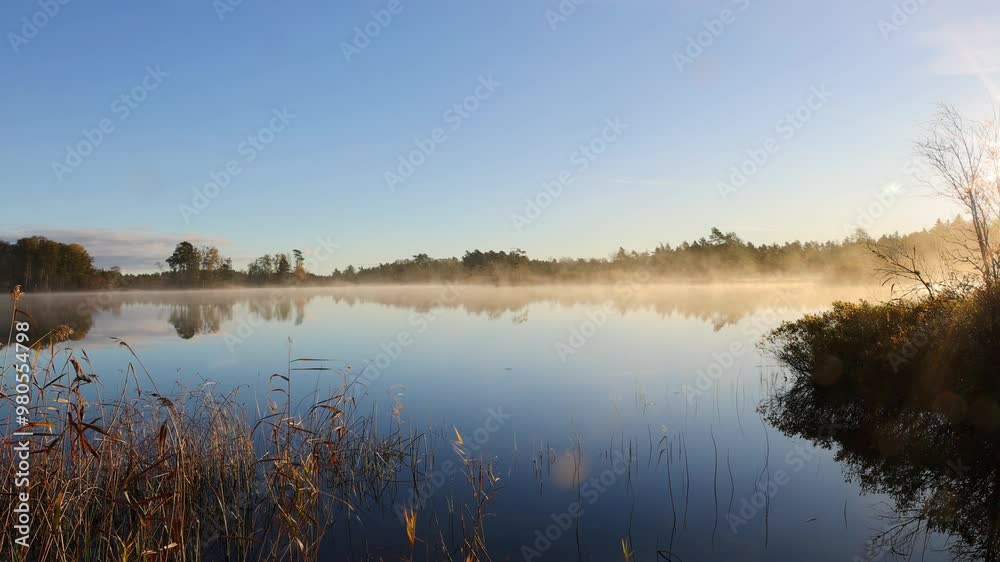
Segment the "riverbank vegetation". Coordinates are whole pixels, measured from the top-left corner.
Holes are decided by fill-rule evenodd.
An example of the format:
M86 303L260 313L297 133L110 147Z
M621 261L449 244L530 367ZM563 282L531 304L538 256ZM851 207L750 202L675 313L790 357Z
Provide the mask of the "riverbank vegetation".
M925 405L935 402L968 411L975 404L993 404L981 407L994 411L1000 387L1000 244L1000 126L996 120L973 121L944 106L917 145L917 152L931 172L926 181L938 194L954 202L962 211L967 228L948 240L942 251L944 268L939 275L929 268L918 249L872 245L884 282L902 287L896 299L882 303L835 303L832 310L783 324L772 333L768 342L779 359L800 375L813 377L816 384L847 387L852 391L875 392L881 400L894 392Z
M162 395L137 361L130 364L120 385L107 388L89 364L86 353L64 355L55 351L47 334L28 354L33 358L28 424L16 421L13 388L0 386L0 400L9 416L0 421L4 442L0 452L0 479L19 494L0 493L0 534L5 560L67 562L153 560L202 561L316 560L329 527L350 517L352 511L377 502L415 457L419 436L403 432L398 421L380 429L372 416L359 411L354 394L348 388L299 411L293 410L289 378L315 362L291 361L287 373L274 375L265 413L247 411L246 399L236 391L219 395L208 387ZM30 507L26 539L18 529L21 503ZM14 431L34 433L32 438L10 437ZM15 446L28 442L30 455Z
M927 268L920 250L903 247L873 247L884 282L900 289L896 298L887 302L835 303L831 310L783 323L763 343L792 374L788 382L760 406L768 420L784 432L838 450L838 460L848 465L848 474L870 492L885 494L895 502L883 529L873 541L874 555L887 552L908 556L925 548L930 533L941 532L956 538L948 547L955 560L997 560L1000 556L997 452L1000 448L1000 245L1000 125L996 120L974 121L944 106L916 145L917 153L930 172L926 180L935 193L959 207L966 227L947 239L941 255L945 267L939 275Z
M927 553L929 540L939 533L950 538L943 547L954 561L998 560L1000 552L1000 414L996 348L988 305L980 295L961 298L942 296L886 305L839 303L833 311L788 324L775 333L773 343L779 343L779 355L792 369L791 377L758 407L768 423L792 438L808 440L813 446L833 449L845 479L858 485L865 494L878 494L886 500L875 514L879 521L866 546L863 559L921 559Z

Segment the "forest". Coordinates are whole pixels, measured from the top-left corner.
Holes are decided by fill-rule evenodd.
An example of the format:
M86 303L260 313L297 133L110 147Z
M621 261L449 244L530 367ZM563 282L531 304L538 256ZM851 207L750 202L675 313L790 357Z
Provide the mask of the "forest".
M20 284L25 290L40 291L91 290L112 288L120 286L122 275L118 268L100 269L94 268L94 259L82 245L61 243L37 236L19 239L14 243L0 241L0 274L10 288Z
M971 227L967 220L957 217L918 232L872 237L860 228L840 241L757 244L713 226L707 236L673 246L665 243L646 251L619 249L605 258L532 259L522 250L468 250L460 257L434 258L425 253L371 266L353 266L321 271L322 264L311 264L301 250L261 255L240 269L215 246L198 247L186 240L178 243L173 253L158 264L159 271L147 273L124 273L118 268L95 268L93 256L80 244L58 242L38 236L23 238L11 243L0 241L0 272L9 289L18 284L26 291L180 289L378 283L423 283L456 282L514 285L536 283L602 283L629 280L637 282L670 281L704 282L782 278L816 278L832 282L867 282L873 280L887 255L920 257L930 271L950 240L959 237Z

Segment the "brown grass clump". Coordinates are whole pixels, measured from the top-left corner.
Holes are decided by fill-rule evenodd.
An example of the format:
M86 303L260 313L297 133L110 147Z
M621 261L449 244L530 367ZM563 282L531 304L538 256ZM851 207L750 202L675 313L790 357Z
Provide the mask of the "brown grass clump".
M340 391L298 412L292 410L291 381L296 371L329 369L302 366L313 360L289 360L286 373L271 375L272 387L266 410L253 425L237 391L222 395L203 388L170 396L161 394L136 357L137 369L130 363L116 395L107 398L85 352L56 351L55 343L68 334L57 328L30 346L31 380L30 424L22 427L14 416L14 391L10 384L0 382L0 531L0 556L3 560L61 562L318 560L320 545L327 530L359 505L381 495L408 460L417 437L402 434L397 418L383 433L377 430L373 417L359 414L352 388L345 382ZM30 486L15 488L15 431L31 431ZM31 493L31 548L15 546L15 509L20 491ZM6 382L13 367L5 361L1 375ZM3 351L16 354L16 345Z

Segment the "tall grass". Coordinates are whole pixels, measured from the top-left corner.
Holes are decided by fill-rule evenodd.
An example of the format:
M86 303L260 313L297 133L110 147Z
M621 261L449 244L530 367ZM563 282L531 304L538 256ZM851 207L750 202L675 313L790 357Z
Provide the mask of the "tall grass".
M292 407L292 379L299 370L327 370L308 360L289 360L287 372L274 375L265 411L252 417L238 391L220 395L208 386L167 396L161 393L134 353L118 391L108 397L85 352L57 351L57 344L66 330L60 327L31 344L32 367L30 425L21 428L15 423L9 386L0 385L0 484L0 559L22 562L200 561L221 560L237 562L319 560L324 536L334 523L349 516L359 505L379 499L413 457L418 436L402 432L398 416L381 432L373 416L361 413L351 385L345 380L339 391L304 408ZM14 545L15 465L11 432L34 431L31 446L31 548ZM27 317L18 307L15 295L13 315ZM9 367L5 360L2 372L5 380Z

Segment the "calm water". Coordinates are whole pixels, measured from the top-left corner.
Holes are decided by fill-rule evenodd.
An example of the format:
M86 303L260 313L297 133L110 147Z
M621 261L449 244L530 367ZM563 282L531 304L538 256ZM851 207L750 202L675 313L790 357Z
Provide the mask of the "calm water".
M63 346L86 350L105 385L114 386L133 357L113 337L133 348L162 390L214 382L220 391L244 385L248 397L264 395L270 373L285 371L290 337L293 356L331 358L331 365L363 380L367 403L385 412L398 403L407 427L425 434L435 453L435 478L419 514L422 528L437 516L439 527L449 528L449 498L468 496L462 474L445 474L446 460L458 461L448 442L458 429L472 453L496 460L500 488L489 507L486 538L495 560L622 560L622 539L633 545L636 560L874 560L865 542L903 524L927 494L946 493L953 505L968 501L959 485L944 489L947 476L936 475L929 489L925 468L877 443L884 435L811 417L811 405L769 402L787 386L785 372L754 346L762 333L782 321L827 307L834 300L880 297L873 289L802 285L667 286L634 290L608 287L513 288L443 287L322 289L25 296L22 306L34 315L35 330L68 323L76 332ZM386 505L340 525L329 536L331 558L407 555L406 535L392 508L409 500L409 490L401 484ZM917 532L897 539L916 547L913 556L927 561L953 557L942 550L961 542L940 533ZM304 373L294 379L298 395L338 385L341 377L330 373ZM952 535L976 531L957 521ZM907 474L926 474L911 486Z

